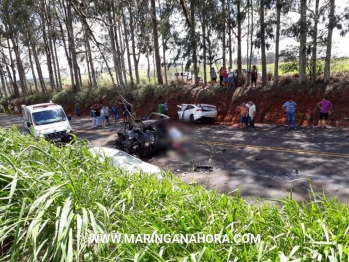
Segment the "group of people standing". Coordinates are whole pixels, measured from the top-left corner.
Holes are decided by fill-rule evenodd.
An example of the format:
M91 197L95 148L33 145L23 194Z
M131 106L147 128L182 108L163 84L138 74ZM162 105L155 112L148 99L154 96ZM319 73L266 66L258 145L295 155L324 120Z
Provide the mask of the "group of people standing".
M167 103L161 102L158 106L158 113L166 115L168 114L168 108Z
M114 120L114 122L118 122L119 120L118 112L118 108L115 104L111 109L111 110L105 105L101 106L101 105L96 104L93 106L91 106L90 111L90 115L92 123L92 128L99 127L107 128L105 127L110 124L109 119L110 111L112 112ZM126 104L128 105L124 104L126 103L116 102L121 105L122 109L123 118L124 122L127 122L128 116L131 112L131 104Z
M109 115L110 109L105 105L101 106L101 105L96 104L93 106L91 106L90 111L90 115L92 122L92 128L97 127L101 127L105 128L108 124L109 126Z
M325 97L323 97L322 101L320 101L317 105L320 109L320 113L318 126L321 128L325 128L328 127L327 124L328 117L331 110L333 106L331 102ZM287 121L288 129L291 129L291 126L295 131L296 129L296 120L295 113L297 105L295 101L290 97L289 99L282 107L286 113L287 117Z
M249 125L251 129L251 130L255 130L254 119L255 121L256 109L256 105L252 102L254 101L246 101L248 102L243 102L241 106L239 107L240 113L240 128L247 128Z
M221 67L219 71L220 86L223 87L231 88L235 88L235 83L234 74L233 70L229 67L228 71L225 67ZM258 73L257 67L253 64L252 69L252 70L247 73L251 74L251 86L256 86L257 79ZM217 78L217 74L214 68L212 67L210 72L211 76L211 83L216 83Z
M240 114L240 128L245 128L250 126L253 131L255 128L254 121L256 113L256 107L252 101L244 102L239 108ZM283 104L282 108L286 112L287 120L287 129L292 129L296 130L296 109L297 105L295 101L290 97L287 102ZM329 114L333 106L331 102L325 97L316 105L320 108L320 119L318 125L320 128L324 128L328 127L327 122Z

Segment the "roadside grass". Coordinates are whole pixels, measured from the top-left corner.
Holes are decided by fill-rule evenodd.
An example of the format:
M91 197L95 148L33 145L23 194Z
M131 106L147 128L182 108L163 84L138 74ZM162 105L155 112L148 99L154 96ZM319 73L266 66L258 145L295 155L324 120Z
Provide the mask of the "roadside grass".
M299 203L291 197L272 201L257 201L253 204L248 204L236 191L234 196L205 190L201 185L189 185L182 183L178 177L168 172L163 180L159 181L152 175L140 173L130 175L92 156L83 142L79 142L71 146L58 147L43 140L38 140L21 134L14 128L10 130L0 129L0 261L213 261L349 261L349 210L347 205L336 200L315 195L310 188L311 201ZM96 234L111 233L134 234L228 234L230 241L239 234L260 234L260 243L139 243L90 243L87 236L92 233Z

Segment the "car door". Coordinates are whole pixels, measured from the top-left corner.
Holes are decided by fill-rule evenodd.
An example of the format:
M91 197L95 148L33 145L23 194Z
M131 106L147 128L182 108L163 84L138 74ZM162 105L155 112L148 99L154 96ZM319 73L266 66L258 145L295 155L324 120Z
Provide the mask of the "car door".
M184 112L184 118L185 120L189 120L190 119L190 115L195 113L193 113L194 106L190 105L189 104Z
M186 110L187 106L185 103L184 105L180 105L182 106L178 109L177 113L178 115L178 119L183 120L184 112Z

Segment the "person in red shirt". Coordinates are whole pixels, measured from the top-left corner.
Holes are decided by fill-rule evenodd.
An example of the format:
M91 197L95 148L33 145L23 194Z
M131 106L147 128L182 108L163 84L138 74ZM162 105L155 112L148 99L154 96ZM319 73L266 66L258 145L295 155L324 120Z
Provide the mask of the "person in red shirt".
M227 68L224 68L223 73L223 78L224 86L227 87L228 81L228 73L226 69Z
M248 108L245 104L245 102L242 102L242 104L239 108L240 114L240 128L246 128L247 126L247 118Z

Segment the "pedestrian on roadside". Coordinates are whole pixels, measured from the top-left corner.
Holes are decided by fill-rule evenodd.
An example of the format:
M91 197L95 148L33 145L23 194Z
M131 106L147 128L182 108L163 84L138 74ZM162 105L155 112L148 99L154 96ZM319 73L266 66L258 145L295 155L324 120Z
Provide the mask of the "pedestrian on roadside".
M251 74L251 87L253 87L253 82L255 85L256 88L256 84L258 73L258 71L256 65L253 65L252 67L252 71L248 72Z
M219 71L220 83L220 87L223 87L223 82L224 78L223 75L224 69L222 66Z
M98 104L95 104L94 108L95 112L96 122L96 127L98 127L102 126L101 116L101 112Z
M255 130L255 126L254 124L256 111L256 107L254 103L252 102L254 101L250 101L249 104L250 105L249 109L249 113L248 113L250 120L250 124L251 130Z
M246 128L247 124L246 126L246 120L248 113L249 108L247 107L246 106L244 101L239 108L240 112L240 128Z
M114 117L114 122L117 122L118 118L118 110L117 106L114 105L112 108L112 112Z
M76 102L75 104L76 116L79 117L80 117L81 113L79 104Z
M164 114L167 115L168 115L168 107L167 103L164 103Z
M95 128L96 126L96 118L95 113L94 106L91 106L90 111L90 115L92 123L92 126L90 127Z
M227 74L228 72L227 78L228 88L233 88L234 86L234 74L232 69L230 67L228 71Z
M17 103L14 105L14 112L15 114L19 114L19 109Z
M217 74L214 68L212 66L211 71L211 83L216 83L217 78Z
M106 128L106 119L104 113L104 106L100 106L100 111L101 117L100 115L102 126L102 128Z
M158 113L160 114L164 114L164 102L162 102L158 104ZM164 118L162 117L164 116L160 116L160 119Z
M287 115L287 119L288 129L292 128L291 127L291 124L294 130L296 130L295 119L295 110L297 105L293 100L291 97L288 100L282 107L285 111Z
M324 97L323 96L323 100L317 104L320 109L320 117L319 124L318 124L320 128L324 128L328 127L327 124L328 116L330 112L331 114L331 110L333 106L331 102L326 99L328 98Z
M248 113L247 112L246 121L246 126L247 128L250 124L250 118ZM251 102L249 100L245 102L245 105L248 109L249 112L250 105L249 102Z
M103 114L105 118L106 124L107 125L109 125L109 115L110 109L105 105L104 104L103 110Z
M228 73L226 69L227 68L224 68L223 73L223 83L224 87L228 87Z

